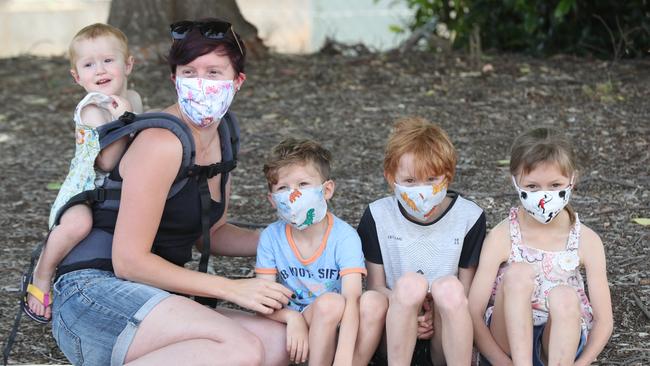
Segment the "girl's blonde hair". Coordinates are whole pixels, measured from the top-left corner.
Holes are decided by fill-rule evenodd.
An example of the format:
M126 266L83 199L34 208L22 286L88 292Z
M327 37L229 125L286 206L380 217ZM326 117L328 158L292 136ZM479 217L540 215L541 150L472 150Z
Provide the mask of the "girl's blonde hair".
M384 160L384 173L389 184L394 183L400 158L407 153L412 153L415 159L416 179L423 180L432 175L444 175L448 185L452 181L455 174L457 156L454 147L447 134L439 126L435 125L420 117L406 117L396 121L387 143Z
M76 69L75 64L78 58L75 46L77 42L89 39L95 39L100 37L111 36L118 40L123 55L126 60L130 55L128 48L128 38L121 30L111 25L102 23L94 23L83 28L75 35L70 43L68 51L71 67L72 69Z
M563 175L567 177L573 177L573 183L575 184L577 172L576 158L570 142L565 136L550 128L543 127L528 131L518 136L514 141L511 147L509 171L512 176L517 177L527 174L543 163L555 163ZM575 223L575 211L568 203L565 207L570 216L571 223Z

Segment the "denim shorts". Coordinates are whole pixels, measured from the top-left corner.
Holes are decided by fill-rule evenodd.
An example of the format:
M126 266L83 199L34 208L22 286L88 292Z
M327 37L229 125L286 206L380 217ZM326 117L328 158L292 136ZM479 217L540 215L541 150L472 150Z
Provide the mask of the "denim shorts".
M542 324L533 327L533 366L543 366L545 365L542 360L542 338L544 329L547 324ZM586 343L587 337L587 332L583 329L581 333L579 344L577 349L575 358L577 359L580 355ZM479 365L483 366L485 365L490 366L491 364L487 359L480 355L480 360ZM491 317L486 322L488 326L490 325Z
M52 325L53 335L59 347L71 363L75 365L122 365L139 324L158 303L169 296L168 292L157 288L116 278L112 272L95 269L84 269L67 273L60 277L53 286L54 295Z

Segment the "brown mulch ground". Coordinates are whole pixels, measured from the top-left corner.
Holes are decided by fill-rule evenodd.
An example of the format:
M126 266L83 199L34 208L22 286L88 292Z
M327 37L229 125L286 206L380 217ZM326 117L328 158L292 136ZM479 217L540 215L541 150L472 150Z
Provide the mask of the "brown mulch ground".
M471 66L463 54L410 53L406 55L359 53L352 55L275 56L249 64L247 80L233 107L242 124L242 151L233 186L231 217L245 222L268 223L275 217L265 198L266 189L261 169L262 159L271 146L287 136L313 137L335 152L334 174L338 185L332 210L355 226L366 204L388 193L381 172L383 146L393 119L406 115L419 115L436 122L448 131L459 152L458 174L452 187L475 201L486 211L490 228L507 215L508 208L516 202L505 167L498 162L508 157L508 146L517 134L533 126L548 125L565 131L572 137L583 172L572 200L583 222L600 234L606 246L609 280L614 306L615 328L609 344L598 360L599 365L650 365L650 249L648 245L650 230L632 221L636 217L650 217L649 143L650 137L650 60L610 62L563 57L541 60L515 55L493 55L482 60L495 68L485 75ZM4 342L16 310L20 275L28 262L31 249L45 234L48 211L57 191L47 189L47 184L62 181L73 151L72 110L83 95L81 88L73 84L68 72L68 62L63 59L24 57L0 60L0 251L0 340ZM10 360L14 363L66 363L49 333L50 328L24 320ZM149 108L159 108L173 102L173 88L165 65L138 65L131 80ZM250 276L253 262L248 259L215 260L216 272L230 276Z

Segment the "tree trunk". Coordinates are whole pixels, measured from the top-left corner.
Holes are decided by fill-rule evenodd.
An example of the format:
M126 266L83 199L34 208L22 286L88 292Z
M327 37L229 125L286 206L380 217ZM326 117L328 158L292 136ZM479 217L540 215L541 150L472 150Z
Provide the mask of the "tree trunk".
M264 56L269 51L258 36L257 28L246 20L241 13L235 0L112 0L108 23L121 29L128 37L131 51L138 61L144 62L164 59L170 45L169 24L178 20L195 20L208 17L216 17L231 22L235 30L242 38L248 49L249 55L255 58Z

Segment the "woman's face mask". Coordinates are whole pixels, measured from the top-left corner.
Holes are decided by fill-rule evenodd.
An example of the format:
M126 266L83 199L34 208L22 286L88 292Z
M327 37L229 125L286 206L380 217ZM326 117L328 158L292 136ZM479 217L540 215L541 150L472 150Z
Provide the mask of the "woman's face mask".
M532 192L521 189L517 184L515 177L512 176L513 183L519 194L519 197L523 207L531 216L541 223L546 224L556 217L566 205L569 201L571 193L573 181L573 177L571 178L571 182L567 188L555 191L545 191L541 190Z
M436 184L409 187L399 185L395 182L394 189L395 196L407 213L418 221L425 222L429 220L434 211L435 207L442 203L447 193L447 185L445 180L440 183Z
M327 203L325 199L323 185L319 186L299 189L288 190L280 192L274 193L271 196L277 210L277 214L280 219L298 229L303 230L310 226L319 222L324 218L327 212Z
M220 120L226 113L235 95L235 85L233 80L214 80L199 78L187 78L177 77L175 81L179 106L182 112L198 127L206 127Z

